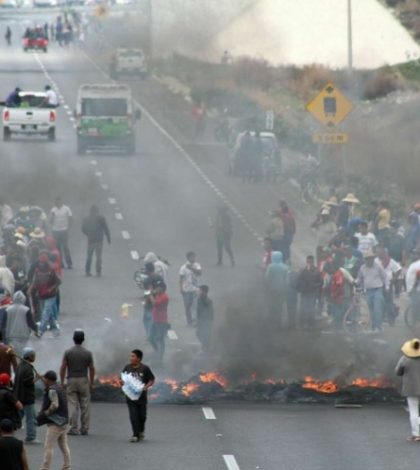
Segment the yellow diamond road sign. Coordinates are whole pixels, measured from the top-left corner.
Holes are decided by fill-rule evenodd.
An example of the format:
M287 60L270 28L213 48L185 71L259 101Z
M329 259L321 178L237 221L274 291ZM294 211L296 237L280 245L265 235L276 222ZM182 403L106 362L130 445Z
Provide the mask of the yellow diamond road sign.
M323 124L329 127L335 126L342 122L353 109L353 105L337 88L334 83L329 82L319 94L311 101L306 106L306 110L312 114L315 118Z

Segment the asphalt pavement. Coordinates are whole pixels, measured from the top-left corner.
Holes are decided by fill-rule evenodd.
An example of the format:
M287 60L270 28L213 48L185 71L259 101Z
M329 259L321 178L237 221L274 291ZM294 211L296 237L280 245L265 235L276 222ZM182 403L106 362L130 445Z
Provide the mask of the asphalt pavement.
M48 210L57 194L74 210L74 225L71 231L70 244L74 259L74 270L65 271L62 291L61 336L58 340L48 336L32 341L38 353L37 366L41 371L49 368L58 369L63 351L70 346L73 329L80 327L86 331L88 348L93 349L99 374L117 373L123 366L132 347L142 347L145 352L145 362L155 365L151 348L144 335L141 320L141 299L131 277L139 264L138 257L153 250L171 261L169 276L170 317L173 333L168 345L165 364L155 369L159 379L167 376L188 377L200 368L206 369L219 363L224 357L202 358L194 329L187 327L177 281L177 273L187 251L194 250L203 268L202 282L209 284L216 307L216 327L223 327L228 304L252 299L260 274L257 268L261 253L260 239L269 209L275 206L279 197L286 195L296 201L288 186L277 188L240 183L227 177L222 160L224 149L186 144L185 137L167 131L167 124L149 110L151 91L147 83L132 83L133 93L144 110L137 137L137 154L132 157L105 153L77 156L73 114L78 88L81 84L109 81L99 62L79 50L63 50L53 45L48 53L23 53L17 39L26 23L15 22L13 26L15 44L10 48L0 45L0 96L5 96L16 86L29 90L42 89L48 82L58 88L61 104L58 112L57 141L52 143L39 138L13 138L11 142L0 141L0 191L15 208L31 198ZM361 410L340 410L324 407L219 404L213 408L216 420L207 420L200 406L151 406L147 440L136 447L128 443L129 431L127 410L121 405L94 404L91 436L71 438L74 468L87 469L143 468L160 469L305 469L414 468L419 449L404 442L409 422L400 408L365 408ZM80 231L81 221L93 203L97 203L109 221L113 243L105 248L103 278L84 277L85 241ZM208 222L222 202L230 204L234 215L234 248L237 264L235 268L215 266L216 259L214 234ZM31 447L29 453L34 469L40 463L41 448ZM312 237L305 229L296 239L301 250ZM121 306L124 302L132 305L128 319L121 316ZM53 468L59 468L58 454Z

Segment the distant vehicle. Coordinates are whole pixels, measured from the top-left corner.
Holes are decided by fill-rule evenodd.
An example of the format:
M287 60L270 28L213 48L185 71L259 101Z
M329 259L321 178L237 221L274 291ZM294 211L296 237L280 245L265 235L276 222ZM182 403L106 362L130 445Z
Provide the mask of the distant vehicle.
M16 0L2 0L0 3L0 8L16 8L19 6Z
M110 77L117 80L121 75L139 77L143 79L147 77L148 71L147 62L146 57L142 49L137 49L119 48L114 54L111 60L110 69Z
M65 3L64 1L56 0L33 0L33 5L36 7L56 7L60 5Z
M23 51L26 52L30 50L41 50L47 54L48 48L48 44L49 44L48 40L44 35L43 28L36 28L32 29L28 28L25 33L22 39L22 43Z
M277 138L274 133L265 131L266 132L260 132L260 136L262 144L263 155L262 156L262 173L263 179L267 181L274 180L280 171L282 162L279 144ZM239 166L240 168L238 153L240 146L241 140L245 134L245 132L240 132L237 137L235 145L232 152L229 153L228 171L230 175L235 176L239 175ZM255 139L256 134L255 130L250 132L252 139Z
M13 135L44 135L51 141L55 141L56 110L47 106L46 93L42 92L21 91L19 95L22 101L20 107L5 107L3 111L3 141L9 141Z
M90 149L112 149L116 148L124 150L128 155L136 152L136 122L141 116L140 110L135 108L130 89L127 85L119 84L92 84L88 85L82 85L79 89L75 114L77 121L77 151L80 156Z

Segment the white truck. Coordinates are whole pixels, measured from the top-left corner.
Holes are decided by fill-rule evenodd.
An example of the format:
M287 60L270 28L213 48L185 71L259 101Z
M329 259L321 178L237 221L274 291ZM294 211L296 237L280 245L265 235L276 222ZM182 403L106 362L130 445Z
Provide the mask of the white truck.
M142 49L138 49L118 48L112 57L110 67L110 74L111 78L117 80L121 76L127 76L138 77L145 79L148 73L148 69L146 57Z
M54 141L56 135L55 131L56 121L56 109L47 105L46 93L41 92L20 91L19 95L21 102L20 106L15 106L11 107L5 106L2 117L3 119L3 141L9 141L13 135L42 135L47 137L49 141Z

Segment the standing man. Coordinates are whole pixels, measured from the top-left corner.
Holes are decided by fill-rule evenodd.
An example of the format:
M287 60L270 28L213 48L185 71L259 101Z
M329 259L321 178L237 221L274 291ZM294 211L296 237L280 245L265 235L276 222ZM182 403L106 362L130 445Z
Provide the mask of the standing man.
M264 279L267 297L268 311L268 318L273 326L281 326L283 314L283 307L287 300L289 277L289 268L283 261L283 254L279 251L274 251L272 254L272 262L268 267Z
M217 255L218 257L217 266L221 266L223 263L223 251L225 250L229 256L231 263L232 268L235 264L234 257L231 246L232 233L232 221L229 212L228 207L224 206L220 206L217 210L215 225L216 240L217 248Z
M40 444L40 442L36 440L36 423L35 400L35 383L38 378L35 370L33 364L35 361L36 355L34 350L28 347L23 350L23 361L21 361L17 368L14 383L14 391L16 398L23 404L23 415L26 419L26 433L25 444Z
M68 269L72 269L72 260L68 244L68 233L72 223L73 217L71 209L68 206L64 205L60 197L55 200L55 204L50 213L50 222L53 236L57 243L57 247L60 253L62 260L65 260Z
M22 411L23 407L22 403L15 396L11 387L11 378L7 373L2 373L0 376L0 420L6 418L11 420L13 424L15 430L21 428L21 421L20 412Z
M67 383L66 388L68 401L71 405L70 426L69 435L88 435L90 412L90 393L94 383L95 375L95 370L92 353L81 345L86 337L82 330L76 330L73 335L74 346L65 351L60 370L60 379L62 384L65 384L66 371L67 373ZM78 429L79 413L79 406L81 413L81 430Z
M166 292L166 285L161 281L157 282L150 298L152 309L151 313L152 317L152 321L149 339L154 349L158 354L160 360L163 359L165 348L165 339L169 328L168 319L168 310L169 298Z
M316 305L318 299L320 298L322 285L322 276L320 271L315 265L315 260L313 255L308 255L306 261L306 267L299 272L297 279L297 290L300 295L300 299L299 320L301 326L313 326L315 321Z
M130 363L124 367L123 372L131 375L145 385L138 400L132 400L126 396L133 436L130 438L130 442L136 443L145 438L145 425L147 417L147 392L150 387L152 387L155 381L155 377L150 368L146 365L142 363L143 353L140 349L134 349L130 355Z
M60 332L56 321L57 315L57 294L59 286L61 282L53 268L50 264L47 253L45 252L40 254L38 263L34 270L33 279L29 289L29 293L32 312L35 312L34 303L35 293L42 304L41 324L39 330L39 335L43 336L49 324L53 332L54 336L59 336Z
M359 241L358 247L359 251L363 254L371 252L375 250L378 244L375 234L369 231L367 222L361 222L359 225L359 233L355 234Z
M111 244L111 238L109 229L105 217L100 214L99 208L95 205L93 205L90 210L90 214L83 220L82 227L82 231L87 238L87 256L85 268L86 277L91 277L91 266L94 252L96 256L96 273L97 277L100 277L102 272L102 258L103 242L104 236L106 236L108 243Z
M41 410L37 417L37 422L39 426L47 424L47 431L45 439L43 464L39 470L50 470L53 453L53 445L57 442L60 450L63 455L63 465L62 470L71 470L70 457L70 452L67 441L68 419L68 410L66 396L64 389L57 383L57 374L50 370L45 373L43 377L45 388Z
M28 462L25 450L22 441L14 437L14 433L13 422L7 418L0 421L0 461L2 470L29 470Z
M375 260L376 255L372 252L366 252L364 255L364 262L359 271L356 283L364 288L366 292L368 306L372 319L372 327L373 331L378 330L382 330L382 325L384 314L384 292L387 281L386 276L386 272L380 263L376 263Z
M402 395L406 397L409 411L411 430L411 435L406 439L410 442L420 442L420 428L419 408L420 388L420 340L416 338L406 342L402 347L401 350L403 354L398 363L395 370L397 375L402 377Z
M206 284L199 287L199 291L197 305L197 328L196 333L197 337L201 343L203 352L208 352L210 348L211 338L211 332L214 319L214 313L213 302L208 296L209 288Z
M284 261L287 263L290 259L290 255L291 247L296 231L296 222L293 214L288 205L286 201L280 201L279 214L282 219L284 228L283 251Z
M46 106L49 108L54 108L58 107L59 103L59 101L56 92L52 89L50 85L46 85L45 88L46 102Z
M202 269L199 263L196 262L196 256L194 252L191 251L186 254L187 262L181 266L179 273L180 292L181 292L183 298L187 322L189 326L193 326L193 313L192 313L194 302L196 298L198 289L198 278L202 273Z

